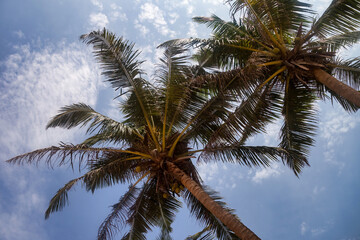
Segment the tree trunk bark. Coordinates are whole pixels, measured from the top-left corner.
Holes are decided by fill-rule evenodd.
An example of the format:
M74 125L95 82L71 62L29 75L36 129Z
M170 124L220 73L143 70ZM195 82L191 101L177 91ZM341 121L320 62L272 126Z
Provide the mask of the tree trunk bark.
M219 205L194 181L185 173L174 164L170 162L167 162L167 166L170 173L188 189L191 193L196 198L216 217L231 230L242 240L260 240L260 238L243 224L233 215Z
M360 108L360 92L359 92L345 84L341 82L323 70L318 68L319 69L313 69L313 73L317 81L321 83L333 91L337 94L355 105Z

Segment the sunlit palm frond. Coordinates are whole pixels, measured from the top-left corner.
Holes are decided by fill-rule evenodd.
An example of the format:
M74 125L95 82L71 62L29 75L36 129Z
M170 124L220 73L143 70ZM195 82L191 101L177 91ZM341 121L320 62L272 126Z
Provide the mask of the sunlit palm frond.
M81 103L66 106L61 108L58 114L51 119L47 124L46 128L57 127L61 127L69 129L78 126L82 127L88 125L87 132L91 133L96 131L98 134L105 133L113 133L114 136L116 136L116 142L129 142L137 136L139 137L139 134L136 129L116 121L97 112L88 105ZM112 137L113 142L115 137ZM111 137L108 134L107 137Z
M128 110L127 115L128 118L132 117L132 119L136 124L142 118L141 124L145 122L150 130L153 141L158 144L157 140L153 131L150 118L153 113L153 106L154 100L151 93L151 84L144 80L144 78L140 75L144 74L140 67L143 62L138 60L137 59L140 53L138 50L134 50L134 44L122 38L123 37L116 38L115 34L108 32L105 28L101 31L94 31L88 34L82 35L80 38L87 44L91 44L93 47L94 55L100 63L103 69L102 73L115 89L121 89L126 88L130 95L129 100L124 103L125 107L124 108ZM138 111L130 111L134 109L141 109Z
M208 226L211 231L219 240L238 239L232 232L202 205L190 192L186 190L183 196L186 203L190 211L191 215L192 215L203 224L206 226ZM218 194L218 193L212 190L208 186L203 186L203 188L208 195L215 201L220 205L226 209L231 213L235 211L230 208L226 207L226 203L222 201L222 198Z
M346 33L348 32L357 30L360 23L360 0L333 0L331 3L318 20L313 24L311 33L322 38L330 35Z
M133 204L136 199L136 197L139 193L139 189L136 187L130 186L128 191L122 196L118 202L112 206L112 211L103 222L100 226L98 232L98 237L97 235L98 240L112 239L116 232L121 229L126 222L127 218L127 213Z

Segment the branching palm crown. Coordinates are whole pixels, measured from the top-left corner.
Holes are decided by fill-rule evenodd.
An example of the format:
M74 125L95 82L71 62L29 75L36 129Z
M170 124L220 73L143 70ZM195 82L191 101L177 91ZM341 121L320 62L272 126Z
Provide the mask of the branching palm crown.
M202 67L188 65L185 51L178 47L171 47L165 50L152 82L145 79L145 74L141 69L143 61L138 60L139 51L135 50L133 44L111 33L105 29L80 36L84 42L93 46L95 58L101 63L103 77L117 90L121 90L122 98L119 109L123 115L123 121L116 121L99 113L84 103L78 103L63 107L48 123L47 128L60 127L69 129L78 126L87 126L87 132L90 136L82 143L77 145L67 144L41 149L12 158L8 161L12 163L37 163L43 159L51 166L58 165L77 165L88 170L85 174L68 182L51 200L45 215L47 219L52 212L62 210L68 201L68 191L80 181L88 191L93 192L98 189L120 183L130 183L129 189L113 207L112 211L99 228L98 239L110 239L117 229L127 225L128 232L121 239L145 239L145 234L154 226L162 228L160 239L170 239L171 226L176 210L180 207L179 196L183 197L192 214L220 239L236 239L235 234L242 239L258 239L258 237L243 225L230 211L216 194L204 186L191 159L197 157L203 161L220 161L237 163L248 166L268 166L271 162L281 159L298 175L302 166L307 164L306 160L292 152L275 147L257 146L245 146L240 133L246 134L245 121L253 121L247 117L247 109L234 109L232 102L240 101L234 91L239 91L237 81L244 81L238 76L225 82L214 77L205 75ZM251 132L261 131L262 122L254 122ZM262 114L272 119L272 111L266 111ZM230 130L235 127L239 128L234 132Z
M254 116L255 121L250 121L247 126L249 134L254 123L263 122L269 122L273 119L263 115L267 108L272 108L271 112L278 116L283 116L284 120L281 130L281 138L280 147L294 151L304 156L308 156L308 148L314 143L313 136L316 130L316 115L317 109L315 103L316 99L335 99L349 112L356 111L360 106L360 93L354 89L359 89L360 77L360 61L359 57L344 60L338 56L341 50L348 48L359 41L360 37L359 25L360 21L360 0L333 0L329 6L320 17L316 18L309 4L294 0L229 0L232 21L227 22L214 15L210 17L194 17L195 21L206 25L213 29L213 36L209 39L180 39L167 42L163 46L178 44L200 47L198 58L208 61L208 65L216 65L236 75L236 69L242 69L242 73L249 74L247 81L242 82L245 90L240 92L248 99L240 104L243 109L247 108ZM226 78L226 74L220 73L218 78ZM261 76L253 73L253 71L262 72ZM248 134L243 134L244 140Z

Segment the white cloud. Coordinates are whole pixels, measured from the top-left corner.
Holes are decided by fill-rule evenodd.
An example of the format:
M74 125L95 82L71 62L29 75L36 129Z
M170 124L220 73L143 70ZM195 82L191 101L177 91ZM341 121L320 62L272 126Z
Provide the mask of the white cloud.
M163 11L157 6L154 4L150 3L146 3L140 6L141 10L141 11L138 18L139 22L143 22L147 21L151 23L157 30L160 33L165 36L175 37L175 32L169 29L167 22L165 20Z
M138 22L140 21L136 20L134 22L135 29L136 27L140 32L142 36L146 36L146 35L149 31L149 29L143 25Z
M94 6L98 7L101 12L103 9L103 4L98 0L91 0L91 2Z
M317 195L325 191L326 188L324 186L320 187L319 186L315 186L313 190L313 194L316 195Z
M252 177L252 181L256 183L260 183L265 179L271 178L272 177L276 177L280 175L282 171L279 166L279 164L274 164L270 167L264 168L260 170L256 170L255 173L256 174Z
M16 31L14 31L14 33L17 37L21 39L22 38L24 38L25 34L20 30Z
M108 25L109 21L106 15L102 13L94 13L90 14L90 25L93 27L100 29L106 27Z
M342 145L344 140L344 135L345 135L357 126L360 122L360 118L355 115L351 115L345 112L340 106L336 105L336 107L331 109L331 110L326 112L325 116L323 117L324 121L320 125L320 137L324 139L327 142L325 146L324 155L325 161L339 167L339 174L345 165L345 162L336 160L335 155L336 153L334 148Z
M111 10L112 9L111 13L111 17L114 21L118 19L120 19L122 21L127 21L128 19L126 14L122 11L122 7L114 3L113 2L110 6Z
M67 131L63 129L52 129L45 132L45 126L50 117L54 116L60 107L73 103L82 102L95 105L97 97L100 75L89 51L84 47L80 47L79 43L66 45L62 43L51 46L43 46L36 51L29 45L23 45L15 48L16 53L9 55L5 61L0 63L4 70L0 78L2 85L0 89L0 144L1 148L0 159L4 160L27 151L57 144L59 141L74 142L74 131ZM43 218L43 212L49 199L44 196L44 190L42 186L50 181L42 177L41 170L30 166L12 166L0 161L0 180L6 195L2 193L0 197L0 236L5 240L15 240L46 239ZM10 202L7 198L12 198Z
M188 22L189 29L187 35L190 37L198 37L198 32L197 34L196 26L194 22Z
M169 22L171 23L169 24L174 24L179 17L179 14L178 14L174 12L173 12L169 14L170 18Z
M308 226L307 228L307 223L306 222L302 222L300 226L301 235L303 235L307 232Z

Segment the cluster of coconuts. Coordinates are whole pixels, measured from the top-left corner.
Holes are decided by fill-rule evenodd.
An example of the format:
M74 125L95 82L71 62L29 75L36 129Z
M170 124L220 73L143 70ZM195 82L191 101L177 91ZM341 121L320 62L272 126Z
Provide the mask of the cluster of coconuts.
M181 191L182 191L186 188L183 185L178 183L179 182L173 182L175 183L171 184L171 192L173 192L175 194L179 195ZM167 193L163 193L163 198L168 198L169 196L169 194Z
M186 188L181 184L180 184L177 182L173 182L171 185L171 192L175 194L179 195L181 191L182 191ZM135 172L139 173L139 172L143 171L142 170L141 166L136 166L135 168ZM165 199L169 197L169 193L163 193L163 198L165 198Z

